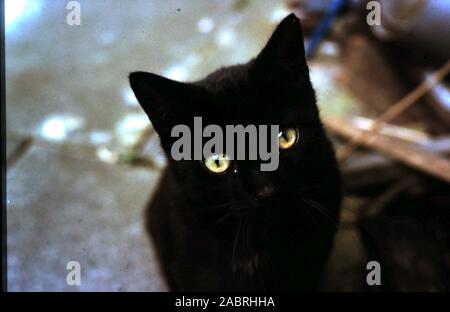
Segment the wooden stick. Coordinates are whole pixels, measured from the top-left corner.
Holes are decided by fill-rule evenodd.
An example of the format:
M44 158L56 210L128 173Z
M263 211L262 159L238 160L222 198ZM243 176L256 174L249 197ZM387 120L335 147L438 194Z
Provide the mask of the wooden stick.
M410 107L442 80L450 71L450 59L445 64L428 79L424 80L420 85L403 98L393 105L375 120L370 129L370 130L361 132L358 136L351 137L349 142L340 149L338 150L337 155L339 162L344 162L358 146L369 140L376 135L384 123L390 122Z
M417 184L418 184L418 179L413 175L408 175L396 181L393 185L373 199L372 198L365 202L360 209L361 213L360 217L365 218L371 218L381 214L387 204L391 202L401 194L401 193Z
M444 180L450 183L450 161L441 156L435 155L421 148L398 139L382 136L372 136L370 140L365 140L369 131L359 129L353 126L352 123L340 118L327 118L325 122L326 127L337 134L347 138L358 138L357 143L375 150L416 169L427 173L433 176Z

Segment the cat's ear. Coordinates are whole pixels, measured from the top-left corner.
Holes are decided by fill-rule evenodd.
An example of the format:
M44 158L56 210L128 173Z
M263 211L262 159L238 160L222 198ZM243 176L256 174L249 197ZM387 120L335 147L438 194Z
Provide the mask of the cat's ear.
M282 79L286 79L293 81L308 75L308 69L305 56L305 52L302 29L300 21L294 14L291 14L283 19L277 27L266 45L256 59L255 65L258 71L258 74L275 81Z
M137 99L152 123L156 131L161 134L170 133L172 127L177 124L183 123L183 121L192 115L188 108L194 106L189 102L194 102L194 87L190 85L165 78L152 73L140 72L134 72L129 75L130 85Z

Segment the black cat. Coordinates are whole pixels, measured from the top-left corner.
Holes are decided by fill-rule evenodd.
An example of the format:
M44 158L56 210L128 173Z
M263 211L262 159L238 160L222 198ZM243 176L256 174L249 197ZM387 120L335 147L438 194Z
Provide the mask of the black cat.
M322 127L305 57L301 24L293 13L282 21L260 54L246 64L222 68L199 81L191 83L176 82L150 73L138 72L130 74L130 84L138 100L149 117L158 133L169 162L159 186L150 204L146 215L148 228L157 250L162 268L171 290L181 291L244 290L316 290L331 249L339 215L341 197L338 171L333 149ZM281 125L279 167L274 171L260 171L260 161L230 161L219 159L210 163L194 160L175 161L170 154L171 146L175 139L170 136L172 127L178 124L192 125L194 116L202 116L204 125Z

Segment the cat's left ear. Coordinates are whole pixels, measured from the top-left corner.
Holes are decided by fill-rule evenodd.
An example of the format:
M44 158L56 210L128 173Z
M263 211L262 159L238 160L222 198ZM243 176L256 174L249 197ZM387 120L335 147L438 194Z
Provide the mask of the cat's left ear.
M199 100L197 97L197 88L186 83L179 82L150 73L142 72L134 72L129 75L130 85L138 101L151 121L156 131L161 135L169 135L173 126L181 123L185 124L191 120L195 112L194 108Z
M283 19L274 32L266 45L256 59L255 64L258 75L268 78L273 81L285 80L296 81L308 74L308 67L306 61L302 29L300 21L294 14L291 14Z

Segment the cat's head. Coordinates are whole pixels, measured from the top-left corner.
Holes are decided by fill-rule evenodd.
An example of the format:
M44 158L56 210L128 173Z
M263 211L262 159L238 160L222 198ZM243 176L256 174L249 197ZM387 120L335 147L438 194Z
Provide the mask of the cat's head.
M190 83L176 82L151 73L137 72L130 75L131 86L139 102L149 117L160 138L177 182L189 201L201 211L213 212L216 208L222 214L227 211L237 215L257 214L261 206L270 206L271 201L280 205L311 199L317 203L318 199L313 193L322 194L336 187L334 155L320 122L319 115L306 61L300 21L292 13L282 21L276 29L267 44L257 57L245 64L227 67L217 70L202 80ZM184 124L192 128L194 116L202 116L203 126L214 124L223 128L225 133L225 125L279 125L284 134L280 140L284 140L279 152L279 165L275 171L262 172L259 160L237 160L225 164L212 162L212 167L226 165L226 170L217 174L213 168L206 166L204 161L192 160L174 161L171 155L171 147L176 139L171 137L171 129L178 124ZM325 199L319 205L328 205ZM335 202L337 194L333 194Z

